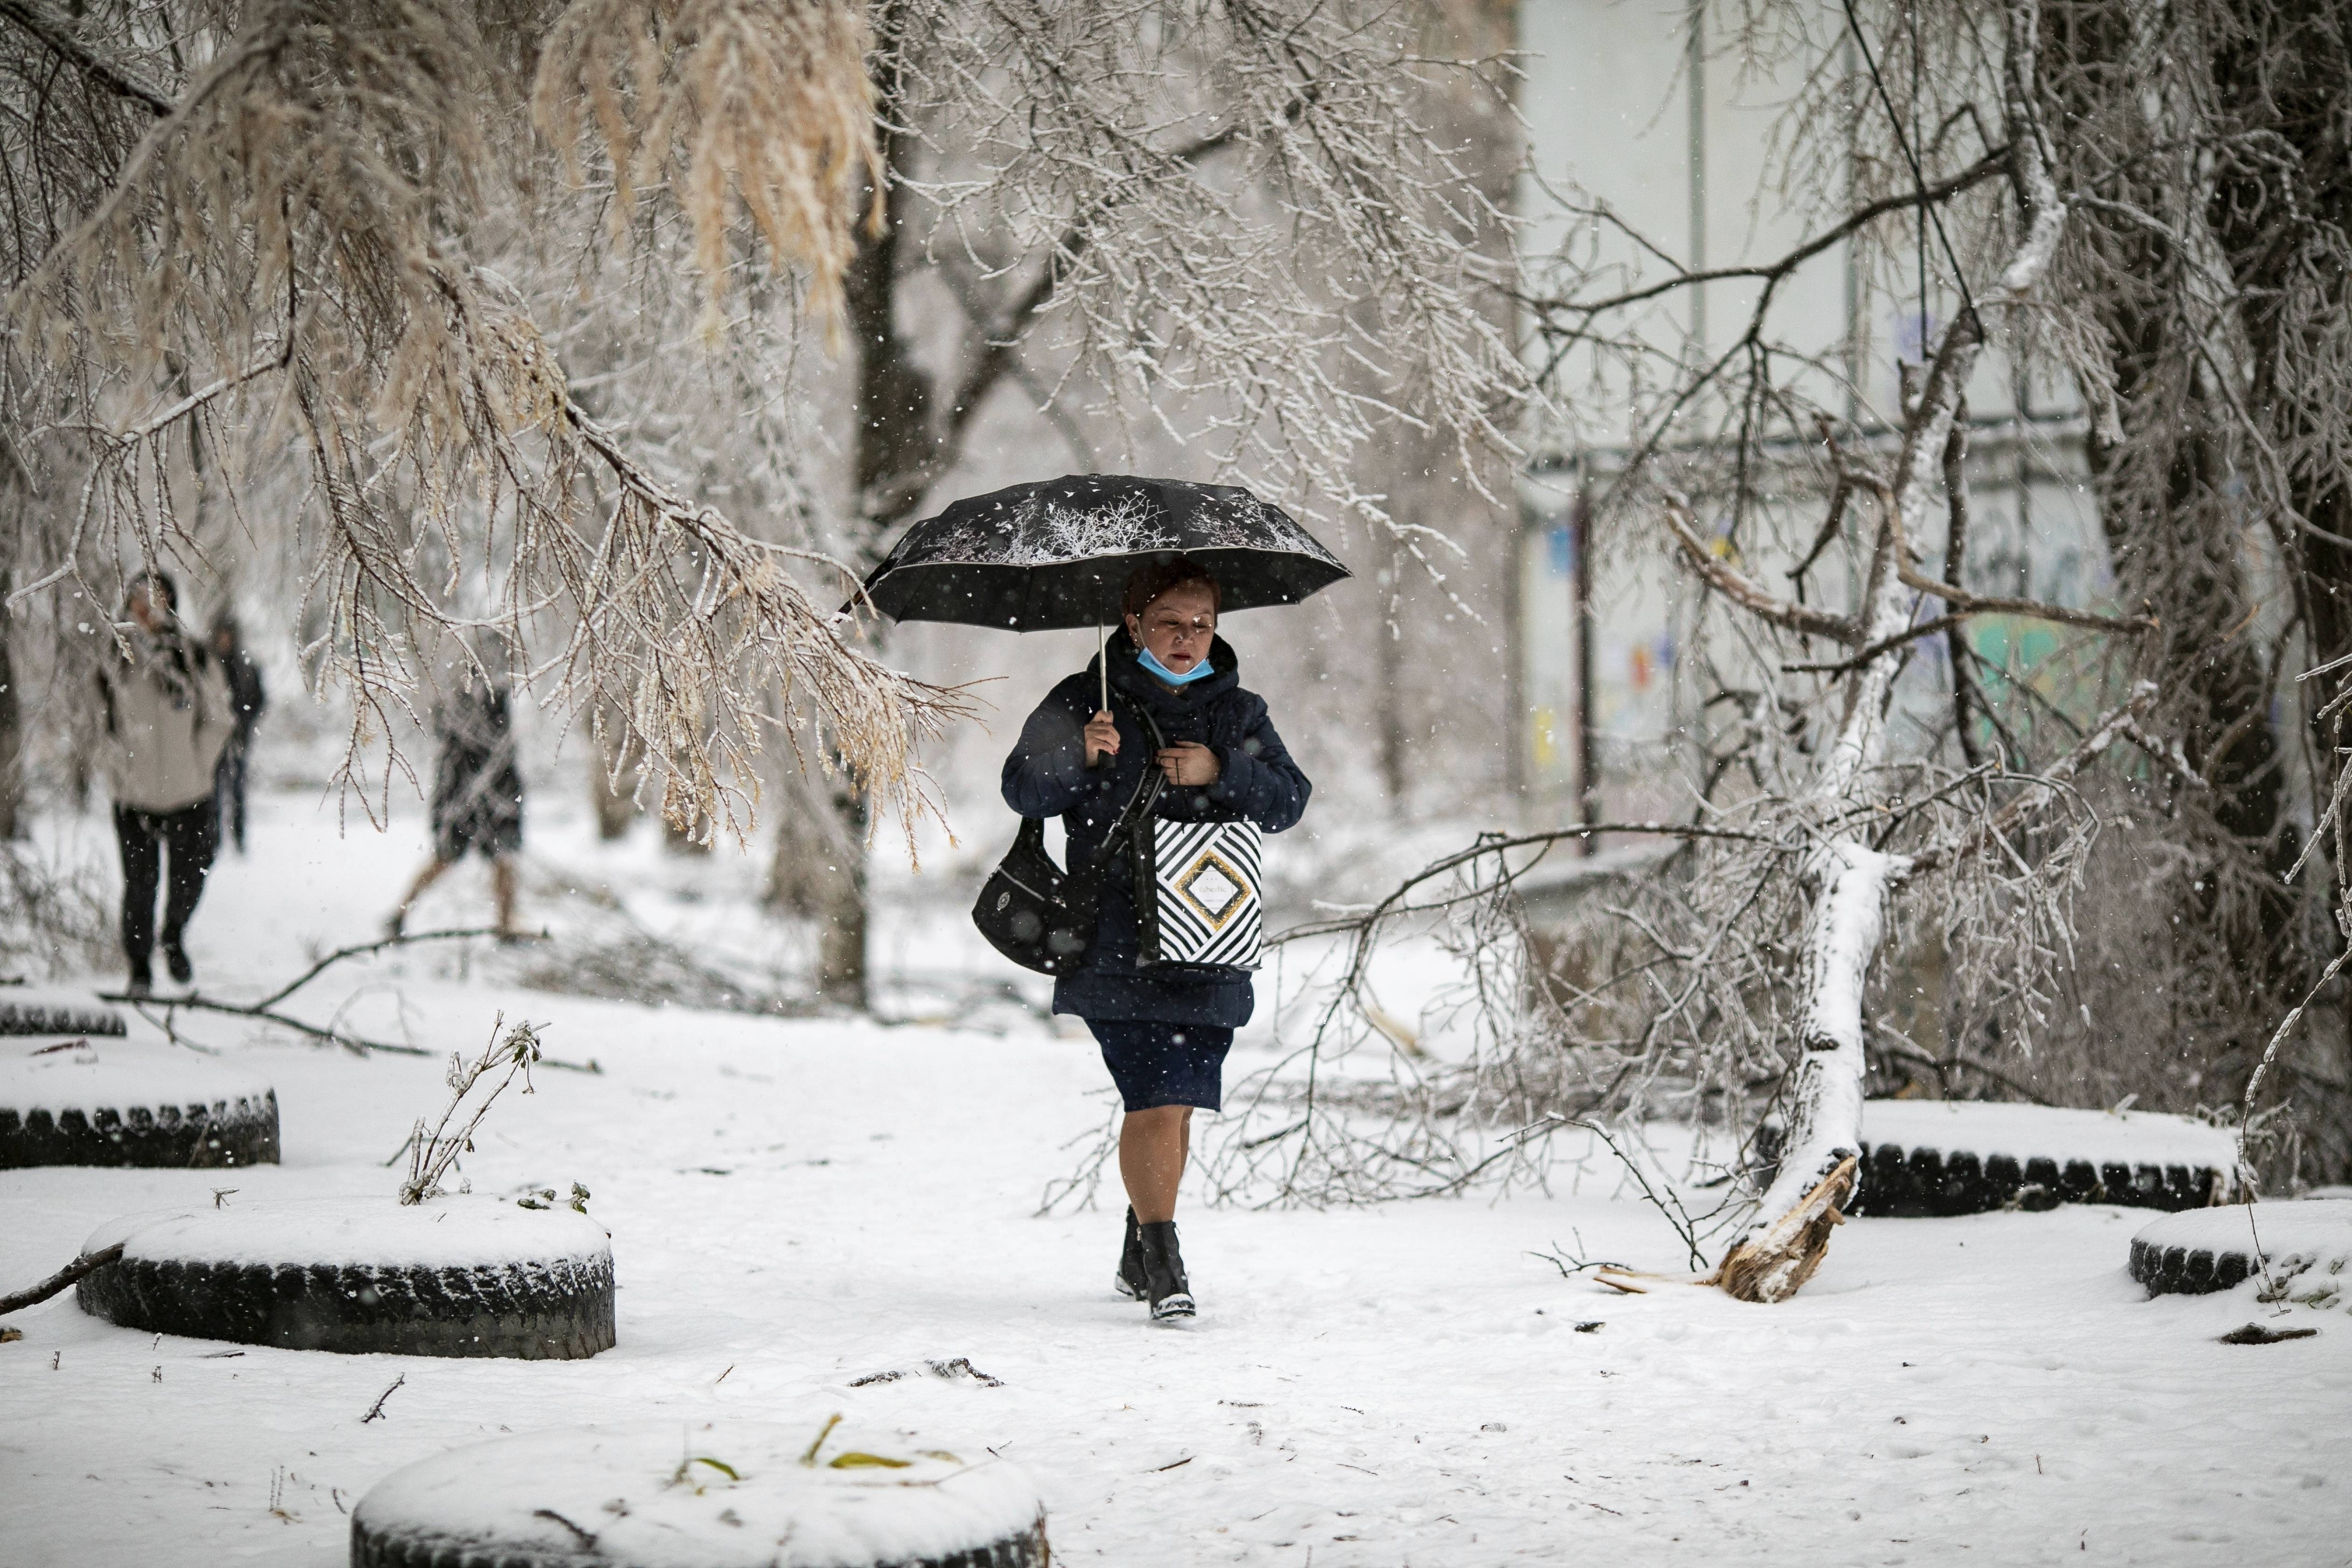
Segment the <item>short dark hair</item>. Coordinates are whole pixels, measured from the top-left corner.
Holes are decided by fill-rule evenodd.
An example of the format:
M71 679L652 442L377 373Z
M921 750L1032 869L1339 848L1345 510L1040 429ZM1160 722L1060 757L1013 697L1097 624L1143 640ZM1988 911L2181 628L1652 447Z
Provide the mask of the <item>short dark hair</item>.
M1123 595L1123 613L1139 616L1151 602L1178 587L1198 586L1209 593L1214 612L1222 613L1222 587L1211 574L1189 557L1180 553L1161 557L1137 569L1128 579Z

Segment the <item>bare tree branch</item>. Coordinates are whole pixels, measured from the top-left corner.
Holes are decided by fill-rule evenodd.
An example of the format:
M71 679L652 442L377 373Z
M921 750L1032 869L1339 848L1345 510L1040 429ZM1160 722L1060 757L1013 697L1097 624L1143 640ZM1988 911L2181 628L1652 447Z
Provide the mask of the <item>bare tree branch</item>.
M125 1245L119 1242L79 1258L43 1281L25 1289L0 1297L0 1314L5 1314L49 1300L88 1275L120 1259Z
M1788 629L1851 645L1861 639L1854 620L1777 597L1713 552L1696 532L1691 521L1687 500L1669 491L1661 510L1667 529L1686 564L1717 592L1753 615Z
M103 58L75 37L68 25L37 0L0 0L0 16L16 25L104 89L160 117L171 114L173 106L170 100L141 81L125 68Z

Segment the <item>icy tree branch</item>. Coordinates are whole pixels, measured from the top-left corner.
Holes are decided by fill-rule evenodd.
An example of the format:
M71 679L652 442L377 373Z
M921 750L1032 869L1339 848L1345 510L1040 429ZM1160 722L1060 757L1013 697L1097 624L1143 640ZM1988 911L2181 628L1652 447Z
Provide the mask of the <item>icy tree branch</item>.
M1828 638L1849 645L1861 640L1854 620L1778 597L1711 550L1694 527L1687 500L1671 490L1665 493L1662 512L1665 526L1686 564L1711 587L1752 615L1790 630Z

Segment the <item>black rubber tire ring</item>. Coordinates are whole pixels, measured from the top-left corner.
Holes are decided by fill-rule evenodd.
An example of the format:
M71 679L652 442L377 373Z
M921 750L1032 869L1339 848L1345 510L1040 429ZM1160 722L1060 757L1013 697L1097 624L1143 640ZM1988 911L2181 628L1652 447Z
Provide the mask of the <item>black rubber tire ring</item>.
M0 987L0 1037L65 1035L122 1037L127 1033L126 1022L120 1011L103 1003L13 997Z
M81 1310L125 1327L186 1337L337 1352L531 1359L586 1359L615 1344L614 1280L610 1258L510 1262L500 1266L383 1268L372 1266L244 1265L126 1257L89 1275L76 1288Z
M2260 1270L2252 1254L2231 1250L2193 1249L2179 1246L2166 1247L2137 1239L2132 1241L2128 1268L2131 1276L2152 1294L2204 1294L2231 1289Z
M2100 1203L2170 1211L2208 1205L2226 1178L2219 1168L2111 1163L2096 1167L2084 1160L2060 1164L2054 1160L1942 1151L1865 1142L1860 1165L1860 1183L1849 1214L1888 1217L1945 1217L2000 1210L2018 1199L2021 1206L2034 1207L2037 1194L2052 1202Z
M352 1520L349 1562L352 1568L632 1568L628 1561L585 1548L515 1547L453 1542L445 1535L424 1536L393 1528L373 1529L356 1513ZM1042 1513L1032 1527L988 1543L944 1554L875 1563L870 1568L1045 1568L1052 1559Z
M169 1168L221 1168L279 1163L281 1129L274 1090L263 1090L258 1097L242 1095L209 1103L53 1111L0 1106L0 1170L46 1166L116 1166Z

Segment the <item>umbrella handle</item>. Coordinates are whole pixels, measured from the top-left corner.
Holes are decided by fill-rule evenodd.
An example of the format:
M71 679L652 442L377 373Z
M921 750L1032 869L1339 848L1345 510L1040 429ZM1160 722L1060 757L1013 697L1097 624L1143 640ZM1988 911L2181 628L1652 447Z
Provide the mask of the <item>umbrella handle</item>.
M1097 711L1107 711L1109 708L1108 689L1107 625L1097 618L1098 639L1097 667L1100 682L1100 704ZM1099 767L1111 764L1115 760L1108 753L1104 753L1088 765Z

